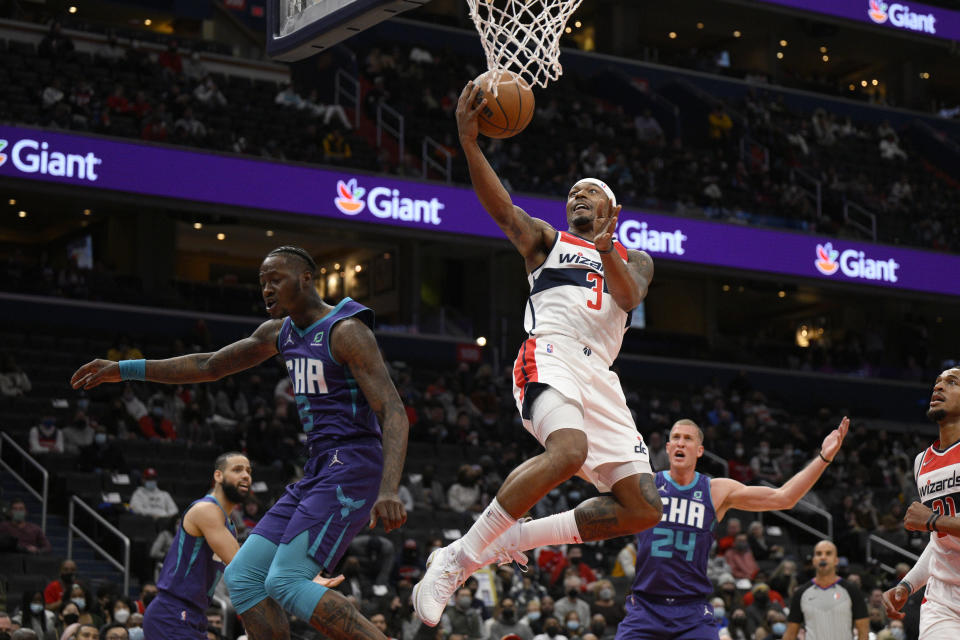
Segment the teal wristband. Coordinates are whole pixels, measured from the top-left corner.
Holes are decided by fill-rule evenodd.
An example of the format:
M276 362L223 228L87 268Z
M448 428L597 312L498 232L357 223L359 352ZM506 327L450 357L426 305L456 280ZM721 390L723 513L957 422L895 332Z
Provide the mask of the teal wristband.
M145 381L145 359L139 359L137 360L122 360L118 362L121 380L128 381L126 380Z

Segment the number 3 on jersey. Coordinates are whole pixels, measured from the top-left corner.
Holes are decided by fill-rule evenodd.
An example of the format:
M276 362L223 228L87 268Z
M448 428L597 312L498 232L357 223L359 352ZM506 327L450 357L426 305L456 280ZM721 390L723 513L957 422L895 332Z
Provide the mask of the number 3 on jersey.
M587 300L587 307L596 310L600 310L602 305L603 285L603 275L590 271L586 277L588 282L593 282L594 286L590 289L596 293L596 299L592 301Z

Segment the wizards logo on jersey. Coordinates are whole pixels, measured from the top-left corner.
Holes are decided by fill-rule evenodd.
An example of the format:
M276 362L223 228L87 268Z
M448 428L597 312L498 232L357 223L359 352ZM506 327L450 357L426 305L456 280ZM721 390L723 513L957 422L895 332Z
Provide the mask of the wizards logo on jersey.
M583 265L602 272L603 270L603 266L602 262L585 257L582 253L578 252L577 254L564 253L558 254L560 264L564 264L568 263L573 264Z

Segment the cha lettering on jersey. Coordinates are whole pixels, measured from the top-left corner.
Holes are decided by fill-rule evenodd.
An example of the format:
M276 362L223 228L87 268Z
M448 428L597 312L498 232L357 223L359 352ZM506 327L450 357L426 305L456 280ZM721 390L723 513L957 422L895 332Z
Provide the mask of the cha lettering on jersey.
M321 394L327 393L327 387L323 372L323 360L312 358L294 358L286 360L286 366L291 375L294 385L294 393L300 395Z
M663 514L660 522L666 522L693 527L699 529L704 529L705 509L703 504L683 498L665 496L661 496L663 507Z

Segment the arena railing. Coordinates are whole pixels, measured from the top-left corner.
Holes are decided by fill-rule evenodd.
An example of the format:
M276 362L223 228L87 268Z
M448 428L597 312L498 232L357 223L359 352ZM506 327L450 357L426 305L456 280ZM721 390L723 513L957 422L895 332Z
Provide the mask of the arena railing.
M396 137L398 148L398 163L402 163L405 155L405 141L404 143L405 121L404 116L399 112L382 101L378 103L376 113L376 142L378 147L382 146L383 131ZM393 123L388 122L386 116L391 116Z
M72 495L69 504L67 551L67 558L72 560L73 542L73 536L77 535L88 544L107 561L123 573L123 594L129 594L130 578L130 550L131 546L130 539L87 504L77 495ZM122 564L75 524L75 507L78 505L91 516L107 531L119 538L123 545L124 550Z
M784 511L767 511L758 513L759 519L762 523L764 514L769 514L777 517L813 535L823 538L833 540L834 527L832 514L827 510L814 503L804 495L793 509L806 510L821 515L825 519L826 525L826 530L820 530ZM778 488L774 484L762 480L761 485L773 488Z
M844 221L849 225L861 231L866 234L875 242L877 241L877 216L863 207L855 203L845 199L844 201L843 210Z
M49 472L6 433L0 433L0 464L5 469L33 496L41 503L41 530L46 533L48 502ZM42 488L39 492L25 479L15 471L13 467L3 459L3 454L5 445L7 450L11 449L20 454L22 460L38 470L42 479Z
M866 546L866 558L869 563L874 564L893 576L897 573L895 568L881 561L878 556L874 558L874 545L878 545L915 563L919 558L919 556L874 534L870 534L867 539Z
M354 129L359 129L361 113L360 105L361 89L359 82L356 78L342 69L337 69L335 76L334 91L334 103L339 106L344 106L340 103L342 97L344 102L349 101L348 106L354 110Z
M432 168L444 176L445 181L449 184L452 180L452 155L450 151L435 140L428 136L423 139L422 148L422 177L427 180L429 168ZM445 159L443 164L433 158L431 153L439 153L443 155Z
M822 218L822 182L804 171L793 167L790 172L790 177L796 182L797 177L802 178L802 180L813 187L813 191L804 186L798 185L803 192L815 202L817 220Z

